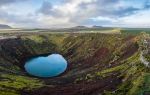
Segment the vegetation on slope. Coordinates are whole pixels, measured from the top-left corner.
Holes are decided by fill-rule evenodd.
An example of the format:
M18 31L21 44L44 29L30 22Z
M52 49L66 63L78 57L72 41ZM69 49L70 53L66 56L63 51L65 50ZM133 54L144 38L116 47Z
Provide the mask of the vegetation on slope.
M139 59L140 54L139 45L140 47L138 40L141 39L133 35L115 34L111 34L89 33L81 34L76 33L54 34L46 34L42 34L22 36L17 39L8 39L0 41L0 72L1 70L0 77L0 95L16 95L21 93L29 95L45 95L45 93L48 95L54 94L55 95L61 94L62 95L80 95L78 94L93 95L101 94L108 95L140 95L148 92L150 88L149 87L149 80L150 76L148 68L144 66ZM53 53L61 53L68 61L68 67L67 71L60 76L48 79L35 78L26 74L23 68L25 60L34 56L49 54Z

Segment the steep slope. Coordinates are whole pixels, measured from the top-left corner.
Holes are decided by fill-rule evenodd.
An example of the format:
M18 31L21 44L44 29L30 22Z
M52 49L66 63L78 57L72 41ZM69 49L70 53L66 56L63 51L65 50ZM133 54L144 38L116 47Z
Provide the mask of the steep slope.
M138 36L134 36L118 34L112 34L88 33L82 34L78 33L72 34L67 33L63 34L48 34L42 33L44 34L28 35L24 35L14 38L9 37L5 37L5 39L0 39L0 95L19 95L17 94L26 95L97 95L101 94L108 95L141 95L141 93L148 93L149 89L145 83L149 83L149 78L150 76L148 68L140 61L140 56L139 41L141 40ZM59 53L63 55L68 61L69 65L66 71L61 75L57 77L44 79L40 78L36 78L27 74L24 70L24 64L26 60L35 56L51 54L52 53Z

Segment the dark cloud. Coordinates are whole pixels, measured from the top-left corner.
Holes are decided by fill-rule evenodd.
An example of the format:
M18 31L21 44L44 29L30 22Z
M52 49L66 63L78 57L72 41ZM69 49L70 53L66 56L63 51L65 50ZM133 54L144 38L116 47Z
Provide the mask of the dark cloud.
M145 9L149 9L150 7L150 1L149 0L145 2L145 6L144 7Z
M83 3L79 6L81 7L80 9L82 10L79 10L80 12L83 11L84 13L85 8L86 10L88 6L92 4L96 7L95 11L95 15L107 16L114 17L120 17L125 16L136 13L137 11L146 9L150 7L148 3L145 3L144 8L139 8L131 6L127 6L123 5L122 6L118 6L118 4L122 2L122 0L114 0L116 1L110 0L97 0L96 2L90 3Z
M46 15L53 13L52 8L52 4L50 2L46 1L44 1L41 7L38 11L39 12L43 14L47 14Z
M0 0L0 5L7 4L17 1L15 0Z
M0 0L0 6L3 5L14 3L17 2L26 1L28 0Z
M72 22L81 23L87 23L87 21L90 22L89 19L91 17L96 17L100 16L114 18L118 18L128 16L135 14L139 11L144 10L146 10L150 8L150 3L143 3L143 6L145 7L139 8L141 7L131 6L123 5L117 6L122 3L123 0L96 0L98 1L87 3L82 3L78 6L80 7L77 13L81 13L80 14L76 14L70 19ZM92 8L91 6L94 6L94 9L90 11L86 11L91 7ZM76 19L81 17L82 17L83 17L82 21L81 19ZM100 22L102 23L105 21ZM90 13L85 13L88 12ZM91 21L92 23L92 20Z
M51 3L47 1L43 1L42 5L41 5L40 9L38 9L36 13L39 14L39 13L44 15L48 15L56 17L60 17L64 15L64 14L59 11L61 10L54 9L52 4Z

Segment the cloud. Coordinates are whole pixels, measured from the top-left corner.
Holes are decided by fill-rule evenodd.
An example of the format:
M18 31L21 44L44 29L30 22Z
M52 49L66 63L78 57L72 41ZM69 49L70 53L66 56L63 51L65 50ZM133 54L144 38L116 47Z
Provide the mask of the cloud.
M17 1L15 0L0 0L0 5L3 5L11 3Z
M91 20L96 21L107 21L111 22L115 22L117 21L113 18L105 17L99 16L95 18L90 18Z
M117 4L115 3L119 1L105 0L100 0L102 1L96 0L64 0L63 4L59 5L53 5L53 6L49 3L48 2L44 2L42 6L39 10L39 14L45 15L46 17L49 16L49 18L53 18L54 24L56 27L57 23L56 23L57 21L58 22L60 26L60 24L61 23L66 25L68 24L68 26L72 25L76 25L81 24L90 18L93 17L101 15L105 15L112 14L110 9L108 6L112 6L113 4ZM105 7L98 7L100 6L104 6L102 5L106 4L108 5ZM67 21L62 23L63 18L64 19L67 19ZM59 21L57 20L60 20L60 22ZM107 10L106 9L107 6ZM55 19L56 21L55 23L55 21Z
M40 13L47 15L53 13L52 6L52 4L50 2L46 1L44 1L41 7L38 11Z
M0 0L0 6L9 4L17 2L28 1L26 0Z
M134 7L132 3L132 5L128 4L129 2L130 1L126 2L123 0L114 0L116 1L108 0L64 0L63 4L60 5L62 6L56 5L52 6L50 3L46 2L44 2L41 8L39 9L43 11L39 11L41 14L49 16L52 20L52 17L55 25L56 27L57 23L56 23L57 21L59 24L59 26L62 21L61 19L67 19L67 21L62 24L66 24L70 25L70 23L75 23L72 25L81 24L82 24L88 21L89 21L90 18L94 18L90 20L95 20L95 23L97 19L97 21L108 22L108 21L112 22L116 21L117 18L128 16L135 14L139 11L141 10L148 9L149 7L148 3L142 2L144 4L140 5L134 5ZM55 23L55 18L56 20L56 22ZM58 21L59 19L60 21L60 22Z
M140 11L135 14L128 16L120 18L119 18L117 23L116 24L118 23L119 24L123 26L134 27L150 27L150 21L148 20L150 16L150 9L148 10L144 10Z
M150 4L149 0L121 0L62 0L58 3L53 3L56 1L52 1L44 0L40 7L36 7L39 8L35 10L31 13L26 13L26 11L21 9L26 6L17 7L12 11L11 7L8 6L8 4L13 4L13 6L17 6L17 2L27 3L29 4L28 0L1 0L0 3L0 21L4 23L8 23L16 27L44 27L48 28L53 27L68 27L78 25L90 25L94 24L107 25L116 25L137 24L135 18L138 17L139 23L141 22L146 24L150 23L143 18L145 17L146 19L149 15L150 11L149 12ZM39 2L39 0L29 0L35 2ZM19 12L15 11L13 11L18 9L19 7L20 11ZM147 17L144 16L148 15L147 16ZM121 21L122 23L119 22Z

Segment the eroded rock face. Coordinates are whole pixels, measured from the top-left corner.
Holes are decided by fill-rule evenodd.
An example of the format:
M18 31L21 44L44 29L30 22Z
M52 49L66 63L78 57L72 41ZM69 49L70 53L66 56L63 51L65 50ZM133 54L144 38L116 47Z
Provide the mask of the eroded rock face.
M16 38L12 39L8 38L6 39L4 39L0 40L1 52L0 50L1 54L1 58L5 60L7 62L11 63L20 67L23 68L24 62L26 58L32 55L34 55L26 48L28 47L25 47L21 39L20 38Z
M0 70L4 75L0 76L0 78L5 80L0 81L0 88L4 88L3 92L8 93L8 92L15 93L20 93L23 95L53 95L60 95L58 94L65 95L92 95L101 94L105 91L112 91L116 90L118 85L121 85L123 77L121 73L125 70L130 67L121 61L125 60L134 55L138 48L135 41L130 41L130 45L128 40L123 40L127 38L125 36L117 35L93 34L86 34L52 34L46 35L48 34L21 36L16 38L10 39L0 39L0 66ZM29 75L24 71L24 65L26 60L34 56L51 54L53 53L59 53L63 55L68 61L68 67L66 71L60 75L56 77L52 78L36 78ZM13 84L4 84L7 78L7 82L11 82ZM135 50L129 53L127 52L131 50ZM18 83L20 86L16 86ZM124 71L124 73L128 73L126 72ZM126 45L126 47L123 46ZM125 75L127 74L122 74ZM29 90L28 88L29 85ZM13 92L12 90L13 87Z

